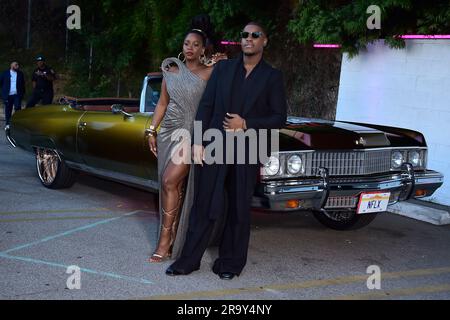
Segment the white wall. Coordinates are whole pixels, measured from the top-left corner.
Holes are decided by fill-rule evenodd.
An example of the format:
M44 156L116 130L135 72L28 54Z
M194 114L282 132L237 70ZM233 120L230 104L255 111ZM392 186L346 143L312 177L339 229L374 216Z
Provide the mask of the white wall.
M349 60L347 55L343 55L336 119L375 123L408 128L422 132L425 136L429 148L428 161L428 167L444 174L444 184L429 200L443 204L450 205L450 40L406 40L406 48L398 50L388 48L381 39L376 44L369 46L368 50Z

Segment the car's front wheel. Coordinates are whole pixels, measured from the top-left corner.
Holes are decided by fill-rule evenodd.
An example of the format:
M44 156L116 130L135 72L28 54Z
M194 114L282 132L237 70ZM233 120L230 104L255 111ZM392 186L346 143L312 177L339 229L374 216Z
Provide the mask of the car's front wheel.
M50 149L38 148L36 151L36 160L37 172L40 180L43 185L48 188L53 189L58 189L71 187L75 182L77 173L73 170L68 167L64 160L60 158L56 151Z
M375 218L377 214L373 213L367 214L358 214L353 210L349 211L315 211L313 212L316 219L323 225L332 229L339 230L352 230L359 229L366 226L372 222Z

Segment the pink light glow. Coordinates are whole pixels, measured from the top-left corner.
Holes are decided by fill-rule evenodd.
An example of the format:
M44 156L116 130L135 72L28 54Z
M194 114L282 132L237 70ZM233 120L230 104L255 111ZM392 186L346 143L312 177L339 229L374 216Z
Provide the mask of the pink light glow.
M238 42L228 41L222 40L220 43L223 45L240 45L240 43Z
M338 44L314 44L313 47L316 48L339 48L342 46Z
M396 37L404 39L450 39L450 35L401 35ZM342 46L339 44L317 44L317 43L312 46L315 48L339 48Z
M398 37L400 38L405 39L450 39L450 35L402 35Z

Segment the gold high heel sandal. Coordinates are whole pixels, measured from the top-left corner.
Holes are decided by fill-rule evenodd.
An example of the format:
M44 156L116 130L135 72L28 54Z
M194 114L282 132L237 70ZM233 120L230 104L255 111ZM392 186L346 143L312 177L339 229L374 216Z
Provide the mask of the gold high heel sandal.
M160 240L162 237L164 232L170 232L170 240L169 249L165 255L161 255L155 251L150 258L149 262L155 263L163 262L171 258L172 250L176 235L180 215L179 210L181 206L181 201L184 193L180 192L178 200L177 207L171 210L167 211L163 208L161 208L163 214L173 218L173 220L167 228L164 224L164 219L161 225Z
M169 211L165 211L162 207L162 212L163 216L168 216L174 219L170 224L170 226L166 227L164 223L165 217L161 224L160 237L160 241L164 236L164 235L168 233L169 238L170 236L170 241L169 248L166 254L161 254L157 253L157 250L153 253L149 260L149 262L155 263L163 262L169 259L170 259L173 242L172 235L172 228L175 221L176 216L176 212L179 208L177 207Z

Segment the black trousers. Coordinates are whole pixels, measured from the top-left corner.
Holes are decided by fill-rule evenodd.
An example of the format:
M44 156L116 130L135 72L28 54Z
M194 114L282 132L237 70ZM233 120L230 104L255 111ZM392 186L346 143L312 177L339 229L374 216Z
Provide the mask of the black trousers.
M5 124L8 125L10 124L10 120L12 115L13 106L15 110L16 111L21 110L21 99L22 98L17 95L9 95L7 99L4 100L5 110L4 108L5 116Z
M34 107L40 100L42 104L43 105L47 105L52 103L54 94L53 90L44 90L36 89L34 90L33 90L32 94L28 101L26 105L26 108Z
M258 167L247 167L236 165L227 165L227 170L225 182L225 188L227 195L226 205L228 206L224 231L219 249L219 256L213 266L213 272L217 273L224 272L232 272L239 275L245 266L247 260L247 256L250 234L250 214L251 202L256 182L256 176L258 172ZM209 240L215 224L215 220L209 218L209 213L201 210L202 204L210 200L200 197L195 197L190 216L189 226L184 246L180 257L172 264L172 268L184 273L189 273L199 268L204 253L208 246ZM201 174L200 181L208 177L208 166L201 168ZM226 213L220 208L214 208L221 211L220 215ZM201 189L203 184L201 181L197 186Z

